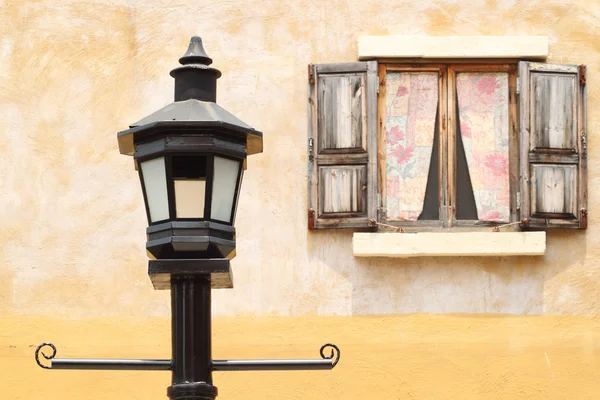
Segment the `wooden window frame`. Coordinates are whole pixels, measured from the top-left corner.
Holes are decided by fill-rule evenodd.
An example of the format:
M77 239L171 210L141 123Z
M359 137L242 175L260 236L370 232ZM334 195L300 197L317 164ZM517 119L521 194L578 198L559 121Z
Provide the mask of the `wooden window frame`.
M381 204L378 215L378 220L388 225L406 228L411 231L464 230L487 230L500 224L496 221L463 221L455 219L456 209L454 202L456 195L456 149L454 145L457 131L455 98L456 94L456 74L462 72L508 72L509 84L509 170L510 210L510 223L517 222L519 213L518 207L519 177L519 145L517 93L516 89L518 73L517 60L497 60L493 62L473 60L466 62L462 60L433 60L429 62L386 62L382 59L378 66L379 85L378 104L378 182ZM439 77L438 109L439 153L439 194L440 216L439 220L406 221L388 221L386 215L386 146L385 123L387 110L386 103L386 75L388 71L395 72L437 72Z

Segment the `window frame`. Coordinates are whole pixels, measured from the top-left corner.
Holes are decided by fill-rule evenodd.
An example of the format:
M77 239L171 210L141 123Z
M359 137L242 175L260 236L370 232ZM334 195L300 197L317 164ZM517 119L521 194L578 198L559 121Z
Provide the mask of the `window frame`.
M518 60L432 60L415 62L411 60L380 60L378 65L379 91L377 100L378 104L378 183L380 200L378 218L384 224L414 231L485 230L503 223L496 221L481 221L457 220L454 200L456 196L456 166L457 162L455 141L457 132L456 121L456 74L462 72L507 72L509 81L508 87L509 159L510 220L505 223L516 223L519 217L519 145L517 92ZM408 221L388 220L386 213L386 146L385 123L387 114L386 99L386 75L388 71L397 72L437 72L439 77L438 84L438 134L439 180L438 184L439 192L440 218L436 220Z

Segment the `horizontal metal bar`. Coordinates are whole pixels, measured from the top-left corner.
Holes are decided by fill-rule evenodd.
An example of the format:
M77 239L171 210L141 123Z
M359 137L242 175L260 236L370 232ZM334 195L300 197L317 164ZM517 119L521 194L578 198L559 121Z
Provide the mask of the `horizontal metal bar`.
M212 366L214 371L257 371L280 370L325 370L332 369L334 365L334 361L331 359L289 359L287 360L212 360Z
M51 362L51 369L66 369L89 370L171 370L171 360L134 359L70 359L54 358Z
M74 359L54 358L56 354L56 347L50 343L43 343L36 348L35 355L36 363L41 367L47 369L106 370L172 370L172 360L146 359ZM281 370L324 370L333 369L340 360L340 352L338 347L332 344L326 344L321 347L319 352L322 359L252 360L212 360L212 367L213 371L238 371ZM40 353L43 358L50 361L49 365L43 364L40 360ZM52 353L48 354L41 351L45 347L51 348ZM330 355L325 354L326 349L332 350Z
M317 359L313 360L305 359L290 359L286 360L212 360L213 371L246 371L269 370L325 370L333 368L333 360L327 359ZM58 369L97 370L171 370L171 360L100 359L68 359L56 358L51 361L51 369Z

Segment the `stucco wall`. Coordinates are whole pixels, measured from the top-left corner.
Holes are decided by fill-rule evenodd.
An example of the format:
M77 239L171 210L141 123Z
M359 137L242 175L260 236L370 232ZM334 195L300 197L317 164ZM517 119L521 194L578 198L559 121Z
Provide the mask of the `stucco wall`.
M539 398L594 398L599 389L591 371L599 354L600 267L596 210L600 204L598 126L600 59L600 4L587 1L368 1L364 0L240 1L20 1L0 0L0 210L0 322L9 334L0 336L0 362L7 375L21 376L7 385L13 399L22 394L17 383L31 375L52 381L56 398L66 398L64 382L83 373L34 371L30 346L47 339L65 343L80 352L74 356L150 357L145 348L113 349L137 342L122 334L148 322L149 344L163 343L159 356L168 358L168 292L154 292L146 273L145 234L146 222L138 179L130 158L119 155L115 133L172 100L173 82L168 73L183 53L192 34L202 35L206 49L224 75L219 81L218 103L265 134L264 154L249 157L237 219L238 254L233 263L235 289L214 292L213 313L225 339L240 326L259 326L267 332L232 340L241 352L230 357L311 356L293 352L298 336L290 332L310 330L312 340L322 340L315 325L324 324L322 341L345 338L354 357L344 356L344 367L331 373L347 385L369 377L377 388L397 385L376 395L328 386L327 375L291 374L289 380L312 386L303 396L293 390L288 398L411 398L526 398L535 398L506 387L522 381L544 389ZM545 257L511 258L428 258L409 260L355 259L352 255L350 232L308 232L306 228L306 64L356 60L358 36L366 34L491 35L548 35L552 62L588 64L589 192L589 229L585 232L549 233ZM217 386L236 387L256 375L219 375ZM402 317L355 316L410 313L458 313L462 316L405 316L412 322L405 326ZM89 398L142 398L142 394L114 389ZM264 335L281 337L279 354L269 354L268 345L261 345ZM456 376L439 370L441 361L458 363L464 375ZM373 369L364 360L372 352L392 360ZM286 386L266 395L258 384L251 389L260 398L280 398ZM97 335L103 326L107 330L101 341L84 348L90 329ZM53 398L34 385L23 399ZM445 374L437 388L419 385L438 373ZM404 370L403 357L419 359L420 367ZM479 371L482 356L494 359L486 375ZM139 382L154 382L150 373L135 375ZM461 380L472 383L460 392L455 383ZM10 360L18 360L18 374L11 373ZM377 338L362 343L370 327ZM242 388L228 398L248 398ZM435 336L448 325L455 334ZM248 352L253 340L263 352ZM505 329L496 330L490 321L499 321ZM540 368L560 369L542 376ZM392 345L393 355L385 350L386 342ZM562 354L554 363L552 351ZM567 383L576 376L580 385ZM547 345L542 352L537 338Z

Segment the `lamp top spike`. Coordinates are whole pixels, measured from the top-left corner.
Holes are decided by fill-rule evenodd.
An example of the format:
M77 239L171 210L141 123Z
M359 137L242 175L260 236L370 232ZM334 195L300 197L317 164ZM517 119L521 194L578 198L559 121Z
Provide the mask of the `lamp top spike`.
M184 65L193 64L197 64L210 65L213 61L206 53L203 46L202 39L198 36L194 36L190 39L190 43L186 52L179 60L180 64Z

